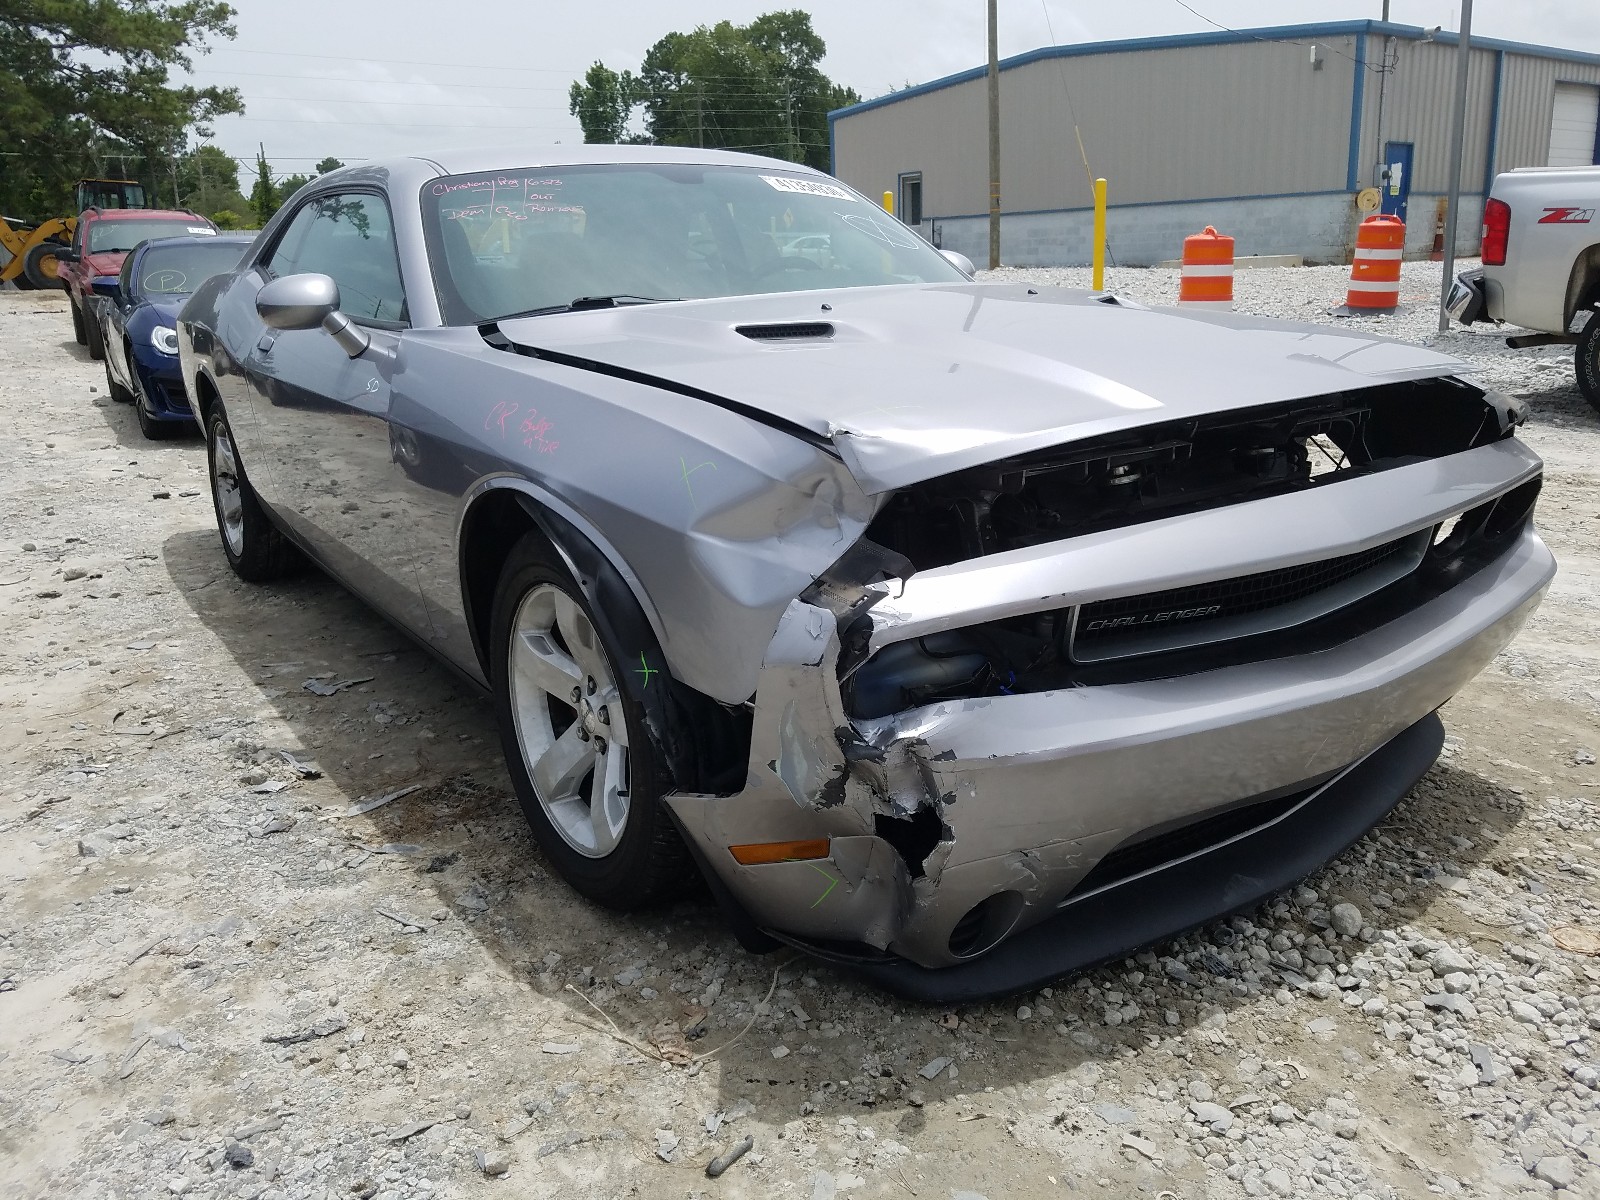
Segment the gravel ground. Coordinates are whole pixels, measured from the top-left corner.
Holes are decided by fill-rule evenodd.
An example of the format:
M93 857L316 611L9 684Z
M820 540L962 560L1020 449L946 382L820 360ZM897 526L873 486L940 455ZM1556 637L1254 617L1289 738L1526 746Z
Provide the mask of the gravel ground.
M1600 1194L1600 961L1563 947L1600 929L1596 600L1600 420L1580 401L1563 351L1508 352L1493 332L1433 334L1437 265L1404 268L1405 312L1361 322L1457 352L1484 382L1529 400L1528 438L1550 464L1540 520L1564 570L1521 639L1444 711L1450 739L1442 761L1382 826L1303 887L1258 911L1034 994L948 1013L900 1003L808 960L743 954L704 901L625 919L580 904L542 864L509 797L486 704L341 590L314 573L266 590L235 581L217 547L199 442L149 443L75 343L60 294L0 292L0 400L13 426L0 457L0 819L0 1176L13 1196L440 1197L1019 1197L1091 1193L1161 1197ZM1343 298L1340 268L1240 272L1241 309L1319 321ZM1112 287L1153 303L1176 295L1174 271L1112 270ZM1087 283L1086 270L1003 272L1041 282ZM704 1166L745 1139L754 1147L718 1179ZM319 696L306 682L350 685Z

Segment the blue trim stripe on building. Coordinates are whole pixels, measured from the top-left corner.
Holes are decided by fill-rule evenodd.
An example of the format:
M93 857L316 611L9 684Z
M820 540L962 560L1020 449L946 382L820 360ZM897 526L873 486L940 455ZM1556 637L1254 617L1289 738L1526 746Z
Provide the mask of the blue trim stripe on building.
M1490 120L1486 143L1485 166L1482 193L1485 198L1489 197L1496 172L1496 163L1498 152L1498 143L1503 110L1503 87L1506 51L1497 49L1494 60L1490 114Z
M1365 81L1367 71L1366 52L1367 40L1364 32L1356 36L1354 63L1354 71L1348 156L1346 190L1353 192L1359 187L1360 173L1360 157Z
M1048 59L1202 46L1344 37L1383 36L1419 41L1430 35L1419 27L1376 21L1342 21L1118 40L1038 48L1000 61L1001 72ZM980 66L830 112L829 119L849 116L984 77L987 69ZM1473 48L1502 51L1600 67L1600 55L1532 44L1474 37ZM1459 34L1441 31L1430 36L1433 41L1447 45L1459 44Z
M1111 213L1122 214L1138 209L1245 201L1334 196L1347 196L1347 191L1340 189L1324 189L1298 192L1202 197L1144 202L1112 206ZM1092 206L1070 207L1011 211L1004 212L1005 217L1081 213L1092 213ZM950 220L987 219L989 213L985 210L980 213L925 215L925 222Z

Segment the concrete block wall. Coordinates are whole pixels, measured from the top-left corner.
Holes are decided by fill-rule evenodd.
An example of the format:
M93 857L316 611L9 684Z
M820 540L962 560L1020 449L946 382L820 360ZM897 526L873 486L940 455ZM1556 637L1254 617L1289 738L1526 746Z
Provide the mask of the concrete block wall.
M1348 195L1341 194L1233 199L1192 203L1112 207L1106 217L1111 260L1120 265L1143 266L1181 257L1183 238L1210 225L1234 237L1236 255L1301 254L1307 263L1347 263L1359 216ZM1091 258L1092 212L1072 211L1003 215L1001 225L1001 260L1008 266L1071 266L1088 264ZM928 237L937 233L941 247L964 253L981 267L988 258L988 224L987 217L934 218L922 228ZM1433 246L1435 197L1413 196L1410 201L1406 256L1424 257ZM1463 196L1463 216L1459 227L1458 254L1473 254L1478 246L1482 199Z

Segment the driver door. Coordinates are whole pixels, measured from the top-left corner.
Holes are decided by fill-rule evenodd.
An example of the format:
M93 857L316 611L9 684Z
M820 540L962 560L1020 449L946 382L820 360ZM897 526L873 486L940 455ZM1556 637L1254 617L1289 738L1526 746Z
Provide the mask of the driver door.
M396 464L390 438L391 378L398 369L408 315L391 216L385 198L376 192L350 191L314 196L303 203L262 265L268 279L309 272L328 275L339 285L341 313L370 333L374 349L353 359L322 329L275 331L256 319L254 342L243 365L253 384L257 431L273 482L275 511L331 572L402 623L425 633L428 625L411 569L411 540L403 513L404 476Z

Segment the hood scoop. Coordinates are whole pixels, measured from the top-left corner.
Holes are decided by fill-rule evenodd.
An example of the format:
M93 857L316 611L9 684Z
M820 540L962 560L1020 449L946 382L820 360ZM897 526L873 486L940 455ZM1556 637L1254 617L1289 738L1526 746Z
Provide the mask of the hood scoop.
M828 322L788 322L784 323L748 324L735 326L735 332L749 339L760 341L778 341L817 340L831 338L834 333L834 326Z

